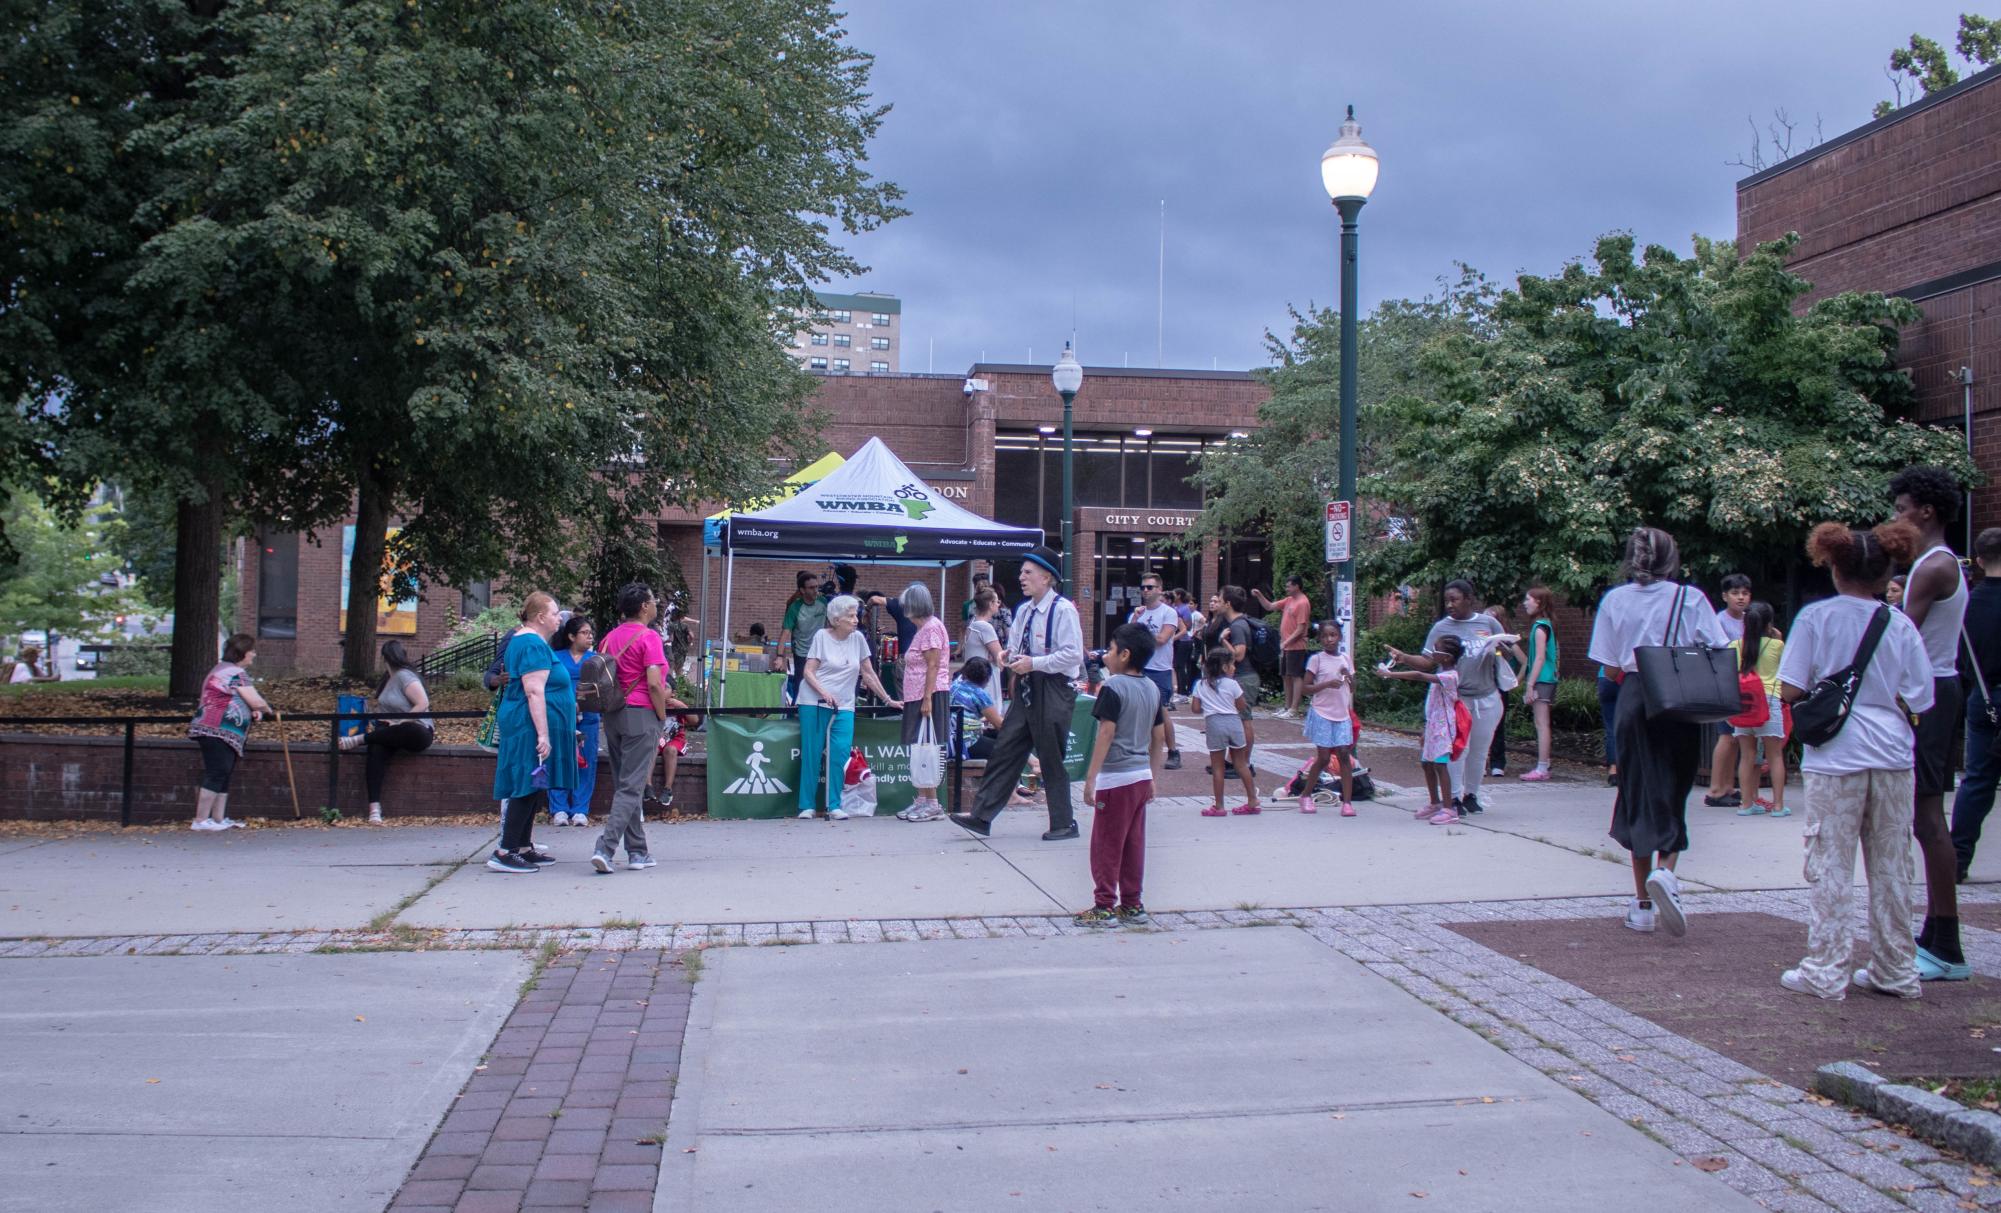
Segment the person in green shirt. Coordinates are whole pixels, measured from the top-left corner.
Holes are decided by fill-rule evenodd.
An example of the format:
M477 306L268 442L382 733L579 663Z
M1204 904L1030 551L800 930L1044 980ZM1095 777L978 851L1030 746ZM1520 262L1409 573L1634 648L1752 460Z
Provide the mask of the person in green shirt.
M796 701L805 662L810 653L814 637L827 623L827 600L821 596L821 580L819 574L809 569L797 573L795 594L788 600L777 644L777 659L788 674L785 688L786 702Z

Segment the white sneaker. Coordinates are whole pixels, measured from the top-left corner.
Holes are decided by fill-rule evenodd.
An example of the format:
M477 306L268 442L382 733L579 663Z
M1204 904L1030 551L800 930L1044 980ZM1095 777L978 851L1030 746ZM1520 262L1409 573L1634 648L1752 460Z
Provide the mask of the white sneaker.
M814 810L806 810L797 814L798 820L812 820L815 816Z
M837 808L829 811L828 815L830 820L846 820L849 816L846 812Z
M1643 933L1653 933L1656 929L1656 911L1650 907L1642 907L1639 903L1639 899L1634 898L1625 916L1623 925L1629 929Z
M240 821L224 817L217 823L217 828L226 829L238 829L245 828L244 824Z
M573 827L588 827L592 824L586 814L579 813L571 815L569 824Z
M1878 981L1868 967L1855 969L1851 978L1853 985L1868 991L1888 996L1909 999L1915 999L1920 997L1919 989L1914 988L1907 992L1889 988Z
M1680 904L1678 880L1671 870L1657 868L1649 874L1646 882L1647 888L1655 904L1661 923L1671 935L1678 937L1685 935L1686 921L1684 912Z
M209 832L227 828L216 822L205 818L196 820L191 823L190 829L194 831Z
M382 811L378 808L371 808L367 819L369 823L378 825L383 824L383 816Z
M1830 1001L1845 1001L1845 991L1833 994L1822 994L1812 988L1806 981L1798 969L1790 969L1782 973L1778 983L1784 988L1794 992L1811 995Z
M558 827L568 826L570 823L570 815L566 812L555 812L551 814L550 821L551 826Z

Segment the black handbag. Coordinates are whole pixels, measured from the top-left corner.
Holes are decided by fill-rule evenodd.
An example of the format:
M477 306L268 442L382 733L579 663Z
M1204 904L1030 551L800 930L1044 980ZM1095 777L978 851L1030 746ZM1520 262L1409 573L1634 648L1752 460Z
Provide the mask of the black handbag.
M1721 721L1744 711L1739 682L1737 654L1726 648L1714 648L1704 645L1674 645L1673 640L1685 603L1686 587L1679 587L1675 604L1670 609L1668 624L1660 646L1636 646L1635 659L1648 719L1706 724Z
M1834 740L1848 719L1862 679L1877 647L1890 622L1890 607L1883 605L1878 607L1859 644L1854 658L1846 669L1819 680L1793 708L1794 735L1805 745L1822 746Z

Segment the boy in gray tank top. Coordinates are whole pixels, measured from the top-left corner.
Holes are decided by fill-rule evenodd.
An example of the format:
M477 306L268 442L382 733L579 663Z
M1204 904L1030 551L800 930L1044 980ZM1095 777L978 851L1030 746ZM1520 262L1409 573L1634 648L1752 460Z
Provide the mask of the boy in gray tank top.
M1956 885L1958 862L1944 813L1944 794L1953 788L1952 766L1953 746L1960 733L1963 696L1955 663L1968 594L1958 559L1946 544L1946 528L1959 517L1962 489L1957 479L1939 467L1910 467L1893 478L1889 487L1897 521L1907 523L1918 531L1922 553L1913 563L1907 579L1902 608L1918 629L1932 667L1934 703L1918 716L1914 734L1914 833L1922 853L1928 898L1927 915L1917 938L1920 980L1969 980L1972 974L1960 943Z
M1145 811L1153 791L1153 771L1162 756L1167 723L1158 686L1142 673L1155 648L1155 634L1143 625L1127 623L1114 630L1103 660L1109 676L1099 691L1092 715L1097 724L1085 781L1085 801L1095 806L1090 841L1090 865L1095 888L1094 907L1076 916L1076 924L1086 926L1144 925L1149 921L1141 899L1144 858Z

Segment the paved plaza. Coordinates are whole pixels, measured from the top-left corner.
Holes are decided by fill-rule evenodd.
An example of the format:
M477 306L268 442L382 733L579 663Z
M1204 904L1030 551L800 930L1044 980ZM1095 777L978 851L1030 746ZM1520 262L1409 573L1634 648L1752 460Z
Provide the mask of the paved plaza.
M1039 810L1006 813L991 840L895 820L653 823L658 869L590 875L588 832L540 831L563 861L530 879L485 872L490 831L463 826L19 835L0 840L0 1088L26 1093L0 1140L14 1183L0 1209L594 1210L1268 1208L1279 1209L1593 1207L1637 1200L1668 1209L1959 1209L2001 1204L1987 1171L1803 1092L1795 1052L1768 1062L1715 1015L1682 1016L1634 991L1702 991L1733 963L1762 991L1804 943L1798 824L1692 809L1688 940L1618 931L1625 861L1603 834L1610 794L1583 772L1540 788L1497 781L1483 816L1450 828L1412 824L1384 751L1385 797L1358 813L1201 819L1202 797L1166 796L1149 821L1149 931L1088 932L1068 919L1089 897L1083 843L1043 844ZM2001 956L2001 859L1988 857L1966 889L1969 956L1983 977L1918 1004L1777 1002L1837 1059L1899 1064L1900 1026L1837 1019L1920 1011L1950 1025L1996 1015L1983 991ZM1955 1055L1956 1073L2001 1071L1990 1053Z

